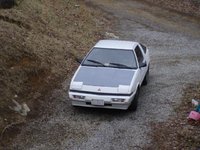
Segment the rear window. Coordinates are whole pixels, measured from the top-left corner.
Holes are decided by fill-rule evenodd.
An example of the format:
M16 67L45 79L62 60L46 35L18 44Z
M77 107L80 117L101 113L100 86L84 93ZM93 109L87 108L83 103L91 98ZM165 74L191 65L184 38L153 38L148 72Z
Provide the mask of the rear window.
M84 61L82 65L90 66L94 66L98 64L94 62L95 61L97 61L104 65L108 67L117 67L109 64L121 64L121 66L126 66L130 68L137 68L137 66L135 56L132 50L126 50L114 49L110 49L94 48L89 54ZM91 60L93 60L94 61L92 63Z

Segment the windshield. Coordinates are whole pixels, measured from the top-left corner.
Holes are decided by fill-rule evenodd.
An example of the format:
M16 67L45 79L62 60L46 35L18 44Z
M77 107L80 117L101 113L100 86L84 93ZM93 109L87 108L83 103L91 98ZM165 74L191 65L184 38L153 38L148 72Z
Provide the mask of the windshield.
M110 49L94 48L89 54L85 60L84 61L82 65L87 66L105 67L122 68L132 69L136 69L137 67L137 66L134 54L132 50L126 50L114 49Z

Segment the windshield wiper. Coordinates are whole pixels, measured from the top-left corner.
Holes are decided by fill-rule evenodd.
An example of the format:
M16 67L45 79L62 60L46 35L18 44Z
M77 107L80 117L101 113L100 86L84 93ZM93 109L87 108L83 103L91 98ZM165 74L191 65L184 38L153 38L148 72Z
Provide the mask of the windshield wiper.
M98 64L102 66L106 66L104 64L100 62L95 60L87 59L87 61L92 62Z
M135 69L132 67L128 66L124 64L116 63L110 63L108 64L112 65L122 68Z

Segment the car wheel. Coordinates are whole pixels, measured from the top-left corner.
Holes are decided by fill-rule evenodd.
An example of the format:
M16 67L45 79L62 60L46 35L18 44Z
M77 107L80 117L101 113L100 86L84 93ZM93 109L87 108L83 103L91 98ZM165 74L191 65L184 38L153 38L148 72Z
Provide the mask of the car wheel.
M143 79L142 85L147 85L148 84L149 76L149 67L144 78L144 81Z
M134 97L131 103L131 104L128 109L131 111L136 111L137 109L138 104L139 92L140 94L140 89L138 88Z

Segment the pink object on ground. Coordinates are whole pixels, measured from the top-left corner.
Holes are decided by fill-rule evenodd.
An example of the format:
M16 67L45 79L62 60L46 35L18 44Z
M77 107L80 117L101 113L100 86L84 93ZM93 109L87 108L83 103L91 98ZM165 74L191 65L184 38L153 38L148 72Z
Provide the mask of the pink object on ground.
M195 120L200 120L200 113L199 113L195 111L191 111L188 118Z

